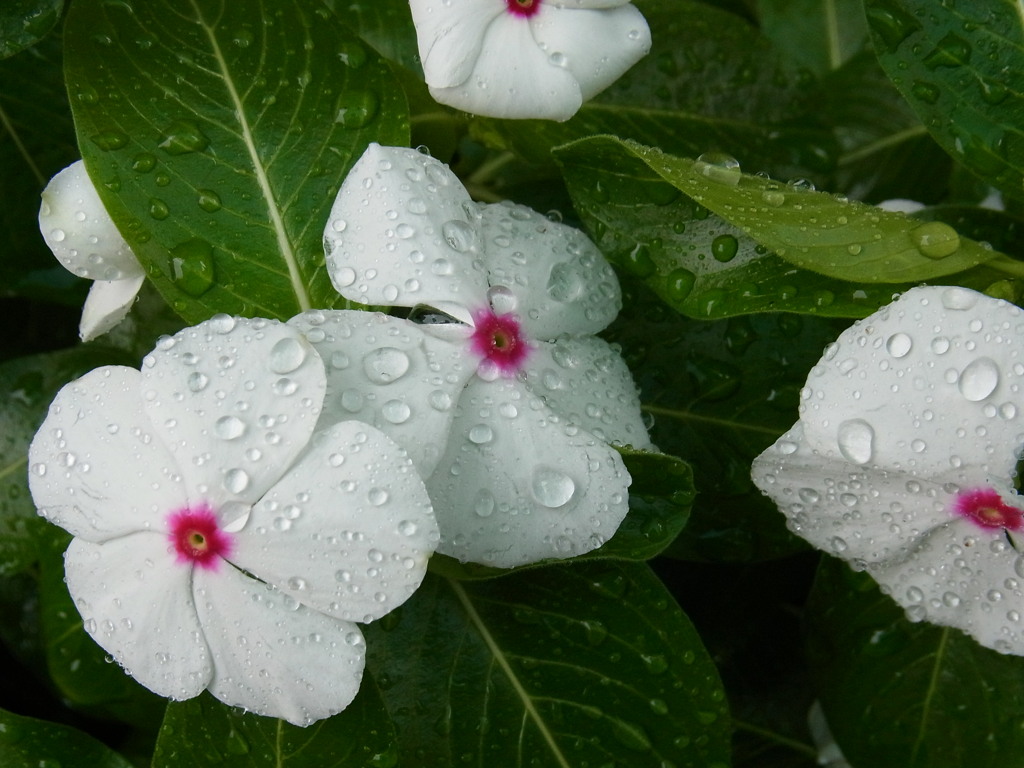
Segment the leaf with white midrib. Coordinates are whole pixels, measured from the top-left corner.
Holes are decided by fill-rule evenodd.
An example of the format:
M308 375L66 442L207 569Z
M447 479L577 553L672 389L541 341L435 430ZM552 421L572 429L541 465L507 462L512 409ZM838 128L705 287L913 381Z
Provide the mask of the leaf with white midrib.
M349 168L370 141L400 145L408 143L408 116L401 90L385 63L326 8L296 0L191 0L186 4L122 0L116 3L73 4L66 25L66 71L79 140L88 170L110 212L159 290L184 319L194 322L219 312L286 319L304 309L345 305L327 278L322 248L322 230L336 192Z
M691 625L647 567L638 563L578 563L517 572L485 582L462 582L430 576L405 607L367 628L368 664L379 681L399 735L402 763L430 768L465 763L471 765L550 765L559 768L584 764L660 765L664 760L677 765L726 766L729 728L724 696L714 668Z

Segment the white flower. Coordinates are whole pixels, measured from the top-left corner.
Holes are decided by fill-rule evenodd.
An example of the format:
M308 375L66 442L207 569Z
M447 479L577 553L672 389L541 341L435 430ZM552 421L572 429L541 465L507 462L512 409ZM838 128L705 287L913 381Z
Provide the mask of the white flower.
M913 619L962 628L986 646L1024 655L1024 501L1014 489L1016 466L1024 441L1024 313L1016 306L960 287L917 287L843 333L810 374L802 396L799 422L753 462L753 480L787 515L791 529L816 546L866 569Z
M293 320L309 330L324 359L345 363L330 370L325 412L341 419L347 412L374 423L407 448L424 475L441 527L440 553L502 567L580 554L595 548L612 535L627 511L629 476L611 442L651 448L641 419L636 388L620 355L606 343L591 336L613 320L620 305L619 287L611 268L584 234L518 205L475 205L455 176L443 164L415 150L370 146L343 184L325 230L329 273L344 297L364 303L416 307L425 325L384 317L353 320L350 313L309 313Z
M79 159L52 178L43 192L38 224L45 241L61 264L75 275L95 281L89 292L80 323L80 335L83 341L88 341L109 331L125 317L131 307L144 280L144 272L136 257L112 221L87 173L83 162Z
M364 662L363 638L355 623L377 619L407 599L421 581L438 533L423 484L405 453L375 428L355 422L339 423L314 434L325 389L324 363L296 329L273 321L237 319L222 315L161 341L139 370L122 367L100 367L60 390L30 448L30 489L41 514L76 536L65 554L66 582L90 635L142 684L165 697L187 699L206 689L224 702L302 725L341 711L357 693Z
M588 100L609 86L651 49L650 29L641 13L626 0L410 0L425 78L432 95L438 102L480 115L507 118L537 118L566 121Z

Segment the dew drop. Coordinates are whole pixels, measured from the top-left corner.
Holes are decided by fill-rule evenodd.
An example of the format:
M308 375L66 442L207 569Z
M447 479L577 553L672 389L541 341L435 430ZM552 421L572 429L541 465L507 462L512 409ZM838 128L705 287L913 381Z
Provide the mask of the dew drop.
M974 360L964 368L960 375L957 383L961 394L968 401L977 402L985 399L994 392L999 383L1000 375L998 365L991 359L987 357L982 357Z
M445 222L442 226L442 234L448 244L453 250L463 253L472 251L476 249L476 232L469 224L461 220L455 219Z
M960 238L955 230L947 224L937 221L931 221L922 224L911 231L910 236L911 240L920 253L928 258L937 259L945 258L960 248Z
M855 464L862 465L871 460L873 453L873 442L875 435L874 431L870 424L860 419L845 420L839 427L837 434L837 442L840 453L848 460Z
M215 432L220 439L231 440L239 438L245 433L247 428L245 422L238 418L232 415L222 417L215 422Z
M244 470L239 468L235 468L225 472L224 483L224 487L230 492L236 494L244 492L248 487L250 483L250 475Z
M890 355L896 358L901 358L907 355L911 350L913 343L911 337L905 333L899 332L889 337L886 343L886 347Z
M272 371L279 374L285 374L294 371L300 367L307 357L307 350L298 339L289 337L282 339L275 343L270 352L269 366Z
M394 347L383 347L372 351L363 358L363 366L366 376L373 382L379 384L386 384L396 381L406 374L410 366L410 359L406 353Z
M549 508L556 508L566 505L572 498L576 489L575 483L570 477L559 470L547 467L539 467L533 472L532 488L535 499L542 505Z

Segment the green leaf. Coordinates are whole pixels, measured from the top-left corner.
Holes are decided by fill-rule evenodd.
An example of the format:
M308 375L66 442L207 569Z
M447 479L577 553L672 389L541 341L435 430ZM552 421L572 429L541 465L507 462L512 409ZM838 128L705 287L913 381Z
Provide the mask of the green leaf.
M940 146L935 142L885 74L871 50L857 55L820 81L815 99L821 114L834 128L841 150L833 188L847 191L852 198L875 203L894 198L909 198L924 203L938 203L948 192L952 161Z
M27 717L0 710L0 764L7 768L132 768L131 763L93 737L68 726Z
M0 293L7 295L28 293L32 283L37 283L50 272L70 282L73 278L59 265L41 238L38 226L39 195L51 176L78 157L70 111L63 83L59 39L52 37L17 57L0 62L0 166L4 171L0 176L0 230L4 243L4 257L0 261Z
M1024 763L1024 660L984 648L959 630L906 621L902 610L878 589L868 575L851 572L843 563L826 557L819 570L807 609L811 663L817 676L823 708L834 736L852 765L883 768L1014 768Z
M474 120L472 132L485 143L509 149L534 163L549 164L552 147L584 137L604 133L640 140L674 154L695 156L708 151L727 152L749 167L785 178L826 174L834 165L836 150L831 134L803 113L807 83L748 22L731 13L691 0L655 0L637 4L654 32L651 53L595 99L584 104L576 116L565 123L535 120Z
M63 0L5 0L0 12L0 59L9 57L35 44L48 34L59 20L64 4Z
M326 0L326 4L335 12L344 16L363 39L383 56L417 74L422 81L422 68L419 60L416 33L409 7L408 0L367 0L363 2L342 2L338 0Z
M344 305L327 277L322 246L322 228L342 178L370 141L402 145L408 141L407 112L401 90L386 64L322 5L298 0L270 3L257 0L163 2L130 0L114 3L75 3L66 20L66 73L82 154L106 205L151 278L177 313L192 323L219 312L284 319L308 308Z
M729 718L717 672L690 623L646 565L604 562L537 569L486 582L458 582L430 575L410 601L386 618L367 627L368 664L375 672L399 734L400 764L430 768L464 763L559 766L596 765L687 765L723 768L728 764Z
M72 379L101 364L120 358L113 350L90 346L58 352L36 355L5 362L0 367L0 397L5 405L0 414L0 576L6 576L27 570L38 558L36 540L47 526L37 514L28 489L28 446L46 415L51 400L59 388Z
M272 718L264 717L227 706L206 693L187 701L170 703L157 741L152 768L248 768L252 766L282 766L286 764L311 768L391 768L397 764L394 732L376 686L369 677L364 677L359 693L354 701L341 713L303 728Z
M763 34L774 42L777 49L819 76L836 69L861 50L867 41L868 31L861 0L759 0L757 7Z
M692 464L698 492L689 521L666 554L691 560L740 561L778 557L806 547L785 529L785 519L750 481L750 462L796 422L800 391L811 368L846 324L835 321L780 313L706 322L684 319L651 301L648 293L627 280L625 308L607 336L621 347L640 390L643 410L653 417L651 440L661 448Z
M875 47L881 65L939 144L953 157L1009 195L1021 199L1024 194L1024 94L1020 93L1018 73L1024 70L1024 24L1018 4L988 0L973 3L945 4L924 0L867 0L865 5Z
M641 178L650 192L650 179L664 181L658 192L670 203L682 194L746 233L757 243L794 266L834 278L861 283L907 283L945 277L996 259L1001 255L959 235L951 228L938 222L918 223L899 213L892 213L796 185L789 185L742 173L732 164L670 156L657 149L609 137L596 137L576 142L558 150L556 156L570 180L584 170L584 178L575 182L578 190L598 171L620 170L623 157L629 165L629 179ZM695 244L698 254L711 252L714 261L732 262L715 254L715 242L704 235ZM585 199L607 202L608 193L592 183ZM636 201L627 197L618 206ZM698 259L693 258L693 269L698 268ZM693 285L692 271L687 284Z

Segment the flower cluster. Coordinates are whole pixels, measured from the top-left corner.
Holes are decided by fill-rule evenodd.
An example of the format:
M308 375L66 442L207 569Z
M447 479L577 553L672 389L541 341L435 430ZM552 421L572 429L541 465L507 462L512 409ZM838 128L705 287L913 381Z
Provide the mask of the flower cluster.
M160 341L139 371L122 367L99 368L60 391L30 448L30 487L40 514L75 535L65 558L67 584L91 636L145 686L180 700L207 690L226 703L305 725L347 706L358 689L365 655L357 622L372 622L400 604L418 587L434 550L501 568L582 554L598 547L614 533L627 511L630 477L614 444L650 448L631 374L614 348L593 336L615 318L621 300L615 274L583 234L518 205L476 205L447 166L416 150L371 145L342 186L326 227L327 264L334 283L348 299L411 309L411 319L364 311L312 310L284 323L221 315ZM92 244L88 265L110 264L114 244L124 271L134 262L78 164L50 186L60 190L73 178L77 205L94 206L83 220L52 194L44 205L45 227L67 226L71 260Z
M537 118L563 121L572 117L583 104L621 76L651 49L650 30L642 14L626 0L410 0L424 75L431 94L438 102L480 115L508 118Z
M1012 304L959 287L923 287L910 290L889 305L844 332L812 371L803 390L799 422L753 463L753 480L785 512L792 530L810 542L868 572L906 611L909 618L962 628L989 648L1024 655L1024 538L1024 502L1014 485L1024 433L1020 390L1024 384L1024 312Z

